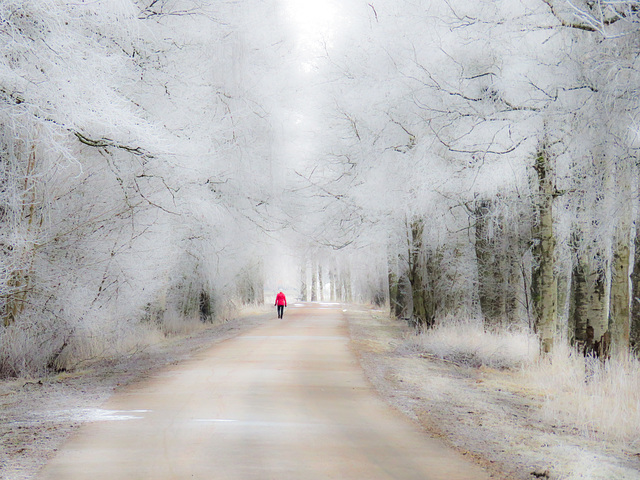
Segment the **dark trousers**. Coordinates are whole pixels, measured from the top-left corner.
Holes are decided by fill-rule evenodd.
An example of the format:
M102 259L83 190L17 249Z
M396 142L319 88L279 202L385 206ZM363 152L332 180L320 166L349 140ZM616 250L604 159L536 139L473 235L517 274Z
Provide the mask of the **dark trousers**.
M284 305L278 305L277 308L278 317L279 319L283 318L284 309Z

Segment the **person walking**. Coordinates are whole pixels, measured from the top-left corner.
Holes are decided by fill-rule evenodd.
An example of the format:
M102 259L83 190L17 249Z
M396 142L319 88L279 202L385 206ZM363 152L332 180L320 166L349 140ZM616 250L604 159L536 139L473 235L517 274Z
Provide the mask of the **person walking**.
M286 297L285 296L283 292L282 291L277 294L275 302L275 306L277 306L278 319L282 319L283 317L284 309L287 305Z

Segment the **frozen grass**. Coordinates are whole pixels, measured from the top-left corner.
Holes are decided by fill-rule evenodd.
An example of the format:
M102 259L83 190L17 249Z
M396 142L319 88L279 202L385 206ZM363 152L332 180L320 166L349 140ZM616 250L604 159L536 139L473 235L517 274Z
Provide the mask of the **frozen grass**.
M445 322L418 335L406 338L405 347L422 354L433 356L440 359L472 367L487 366L493 368L515 368L534 361L537 357L537 339L532 335L516 331L496 333L485 331L479 322Z
M207 328L207 325L200 320L199 315L193 315L186 317L180 314L176 311L168 311L163 314L162 322L158 326L159 331L165 336L191 335Z
M76 330L54 366L57 369L67 370L78 368L97 361L113 359L132 355L162 341L163 335L158 331L133 320L129 321L124 320L118 323L112 322L93 322L93 324L86 324Z
M0 377L29 376L42 376L54 370L71 370L91 364L97 361L111 360L136 354L152 346L165 342L168 338L194 335L216 324L223 323L238 316L242 313L247 314L249 309L239 310L233 302L228 302L221 307L213 322L202 322L198 313L190 316L184 316L176 311L168 310L155 320L121 319L117 321L105 314L101 316L97 314L74 327L52 321L47 326L42 319L37 322L29 319L10 327L0 326ZM253 306L252 311L260 308Z
M485 367L513 370L509 388L520 394L529 395L533 394L542 401L541 415L548 424L567 427L590 439L605 440L636 448L640 445L640 361L635 358L618 358L603 362L577 354L568 347L557 346L553 356L546 358L538 358L538 343L535 336L520 332L485 332L479 323L449 323L419 334L408 337L401 349L407 352L440 359L471 367Z
M640 361L635 358L615 358L603 363L598 359L586 358L571 351L567 348L557 348L553 356L530 365L522 373L522 382L538 390L545 398L542 413L547 421L555 423L559 422L577 428L581 434L596 440L603 439L637 448L640 444Z

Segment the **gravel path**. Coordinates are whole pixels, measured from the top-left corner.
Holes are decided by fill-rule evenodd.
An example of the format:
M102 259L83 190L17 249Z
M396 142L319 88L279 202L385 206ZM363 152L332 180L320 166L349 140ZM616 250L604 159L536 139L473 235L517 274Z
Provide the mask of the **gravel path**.
M350 345L346 317L340 305L307 304L290 307L283 319L275 319L206 350L181 363L115 393L103 406L111 413L110 420L84 425L40 472L39 480L128 480L135 479L172 480L328 480L489 480L489 476L474 463L423 432L420 427L383 402L366 379Z
M166 366L179 363L216 343L222 342L263 323L274 316L273 312L244 316L204 330L190 336L172 339L117 361L96 363L82 370L40 379L16 379L0 382L0 478L6 480L32 480L42 466L54 455L64 441L84 423L100 420L109 413L99 408L117 390L144 379Z
M630 451L613 444L588 440L567 426L550 424L538 415L543 399L514 385L510 372L470 368L424 358L407 348L404 340L412 331L401 322L391 321L384 312L350 306L347 313L352 350L356 353L371 383L383 398L424 428L487 469L498 479L511 480L553 479L560 480L640 480L640 451ZM237 319L185 338L174 339L122 360L91 365L84 370L41 379L17 379L0 382L0 478L8 480L30 480L73 432L84 423L99 420L109 413L100 407L119 389L148 378L160 369L186 360L209 347L264 323L276 316L272 312Z

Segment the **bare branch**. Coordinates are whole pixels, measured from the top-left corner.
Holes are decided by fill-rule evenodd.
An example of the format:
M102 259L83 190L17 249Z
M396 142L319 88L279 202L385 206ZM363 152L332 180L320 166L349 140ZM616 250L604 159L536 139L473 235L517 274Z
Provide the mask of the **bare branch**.
M138 156L142 156L148 158L154 158L151 154L140 147L134 147L118 143L112 140L106 138L102 138L97 140L92 139L77 131L73 131L73 133L78 139L82 143L88 146L98 148L114 148L121 149Z

